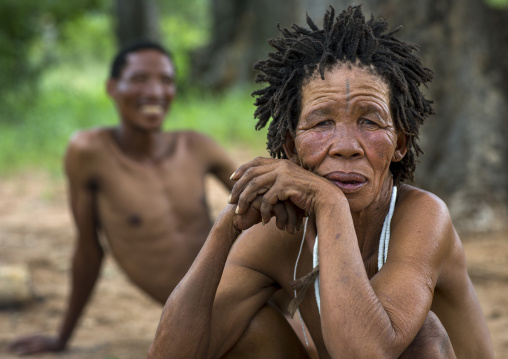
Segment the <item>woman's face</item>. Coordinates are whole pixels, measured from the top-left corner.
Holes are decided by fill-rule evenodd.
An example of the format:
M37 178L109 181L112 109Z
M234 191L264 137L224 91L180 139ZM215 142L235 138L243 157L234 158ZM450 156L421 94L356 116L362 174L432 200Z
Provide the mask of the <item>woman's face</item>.
M355 65L350 66L342 64L326 72L324 81L320 76L315 76L302 87L302 108L294 139L288 138L286 149L288 157L298 161L305 168L331 181L346 195L352 212L360 211L379 199L383 189L389 189L392 183L389 167L392 161L400 161L406 153L406 136L396 130L390 112L388 86L381 77Z

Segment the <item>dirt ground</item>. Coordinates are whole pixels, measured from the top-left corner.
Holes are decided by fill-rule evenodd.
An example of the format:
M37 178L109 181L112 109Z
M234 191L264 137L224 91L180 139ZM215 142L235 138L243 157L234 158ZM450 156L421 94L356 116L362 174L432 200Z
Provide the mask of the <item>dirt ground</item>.
M0 266L11 265L26 266L29 270L36 301L19 309L0 309L0 358L8 359L17 358L6 351L7 343L18 336L35 333L55 334L65 309L69 283L70 257L74 241L74 231L68 210L65 185L62 179L52 178L42 174L32 173L13 177L0 178ZM133 359L146 358L146 351L153 337L162 308L130 283L108 255L98 286L67 353L43 355L37 358L96 359ZM508 233L497 233L480 236L462 236L470 274L481 302L491 333L497 358L508 358ZM217 214L226 202L227 193L213 181L209 181L210 194L209 201L213 215Z

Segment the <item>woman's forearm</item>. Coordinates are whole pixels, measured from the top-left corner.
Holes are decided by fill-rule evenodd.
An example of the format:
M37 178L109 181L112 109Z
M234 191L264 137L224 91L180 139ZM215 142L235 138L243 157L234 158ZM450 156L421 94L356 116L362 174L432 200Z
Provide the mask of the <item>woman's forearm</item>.
M241 232L233 226L234 206L228 206L221 214L212 229L203 247L186 275L172 292L164 307L154 341L150 347L148 357L152 359L159 358L207 358L211 338L210 334L212 311L215 296L224 268L230 250L232 245Z

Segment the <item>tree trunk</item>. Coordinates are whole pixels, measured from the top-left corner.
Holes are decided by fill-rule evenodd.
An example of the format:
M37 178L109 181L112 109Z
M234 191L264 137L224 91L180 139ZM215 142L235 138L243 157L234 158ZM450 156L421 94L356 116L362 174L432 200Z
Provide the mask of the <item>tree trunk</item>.
M292 24L297 15L301 14L300 0L275 1L271 0L210 0L212 18L213 18L210 43L192 54L193 81L199 85L214 90L221 90L241 84L252 84L254 79L253 64L258 60L264 57L269 49L267 39L278 36L277 23L284 27Z
M448 205L456 227L462 232L482 232L504 229L508 211L508 145L506 140L508 133L508 86L505 80L508 75L508 53L506 24L508 20L508 11L488 8L484 2L476 0L426 0L416 1L394 0L366 0L364 10L386 18L392 28L403 25L400 34L405 41L420 44L423 63L435 71L435 78L429 87L427 96L435 101L436 116L431 117L422 128L421 144L425 153L420 159L416 172L417 184L441 197Z
M114 8L114 12L116 20L116 27L115 31L117 39L118 45L122 47L138 40L144 40L159 41L160 39L157 6L155 0L115 0Z

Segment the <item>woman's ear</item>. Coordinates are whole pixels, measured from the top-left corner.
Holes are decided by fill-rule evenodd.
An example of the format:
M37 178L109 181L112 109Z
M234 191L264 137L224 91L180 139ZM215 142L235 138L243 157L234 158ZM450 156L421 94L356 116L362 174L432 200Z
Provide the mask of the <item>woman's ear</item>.
M283 148L287 158L293 162L298 165L300 165L300 160L298 154L296 150L295 142L293 137L290 133L286 133L286 140L284 144L283 143Z
M408 135L401 131L398 136L397 138L397 142L396 146L395 151L392 158L392 162L398 162L402 160L406 154L407 152L407 143Z

